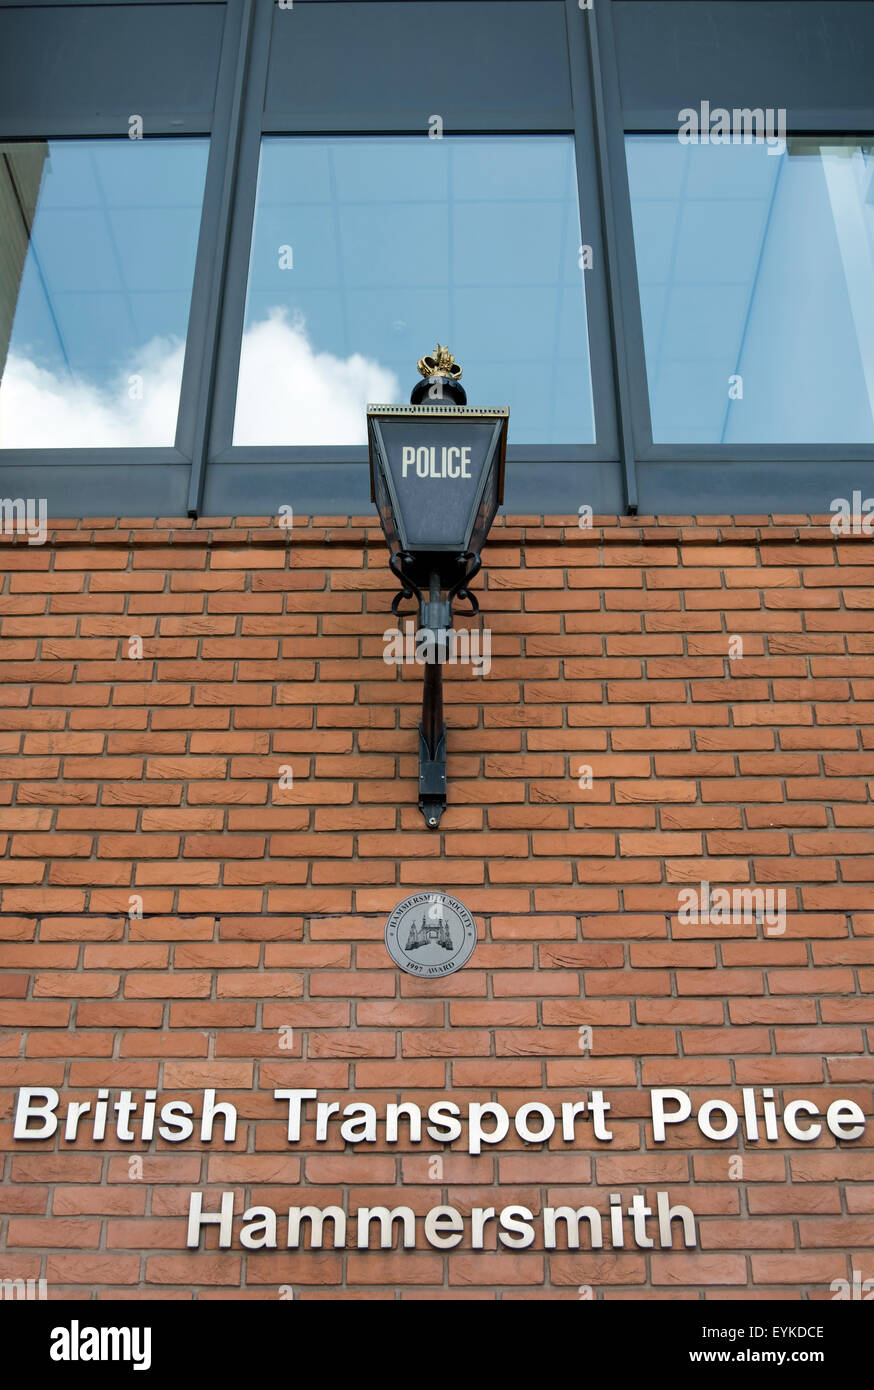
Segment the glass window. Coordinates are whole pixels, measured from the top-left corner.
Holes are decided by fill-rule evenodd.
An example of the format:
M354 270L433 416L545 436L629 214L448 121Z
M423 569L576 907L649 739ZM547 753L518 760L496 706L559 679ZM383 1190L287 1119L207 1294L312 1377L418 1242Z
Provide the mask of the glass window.
M766 144L681 144L675 135L625 137L654 441L670 443L869 443L874 441L874 144L848 139L790 138L783 148Z
M364 444L366 402L406 402L416 378L416 361L439 343L448 344L465 371L463 380L471 405L510 405L513 443L591 443L595 439L573 138L568 136L422 138L421 137L265 138L262 145L233 439L236 445Z
M125 138L0 144L0 448L173 446L209 141L189 139L138 140Z

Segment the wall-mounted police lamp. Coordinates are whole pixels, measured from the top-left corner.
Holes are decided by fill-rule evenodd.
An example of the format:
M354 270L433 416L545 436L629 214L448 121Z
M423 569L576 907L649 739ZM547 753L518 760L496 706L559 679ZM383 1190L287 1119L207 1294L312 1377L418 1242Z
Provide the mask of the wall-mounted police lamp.
M503 496L509 408L475 409L466 406L466 394L459 382L462 371L447 348L438 345L435 355L422 358L417 366L424 379L415 385L409 406L371 405L367 407L371 492L390 551L389 566L403 587L391 604L397 617L400 602L415 595L419 606L419 634L426 636L422 716L419 732L419 806L430 829L437 827L446 804L446 728L443 717L442 672L455 599L470 601L469 615L478 612L478 604L468 587L481 566L480 553Z

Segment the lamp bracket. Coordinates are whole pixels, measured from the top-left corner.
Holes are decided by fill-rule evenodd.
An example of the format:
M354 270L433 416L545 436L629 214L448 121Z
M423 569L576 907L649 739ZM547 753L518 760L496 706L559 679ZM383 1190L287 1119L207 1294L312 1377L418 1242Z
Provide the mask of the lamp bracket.
M442 687L442 657L436 656L425 665L422 710L422 723L418 726L419 742L419 807L429 829L437 829L446 806L447 782L446 747L446 728L443 718ZM468 599L471 605L470 614L479 612L478 600L469 590L469 585L481 567L480 556L467 550L455 557L462 573L442 597L440 576L437 570L432 571L427 595L411 576L411 571L416 562L415 557L405 550L389 556L390 569L402 586L392 601L391 610L398 617L400 603L415 596L418 602L419 624L422 629L444 632L452 626L453 598Z
M481 558L471 552L465 552L458 557L460 563L465 564L470 561L470 565L460 579L449 591L448 600L451 606L453 598L470 601L471 607L468 613L455 609L457 616L473 616L479 612L479 605L476 596L469 592L469 584L479 571L481 567Z
M422 592L404 569L404 564L412 563L413 557L406 552L401 551L397 556L389 554L389 567L402 586L401 590L394 596L391 606L392 613L396 616L402 616L399 612L399 604L406 599L415 597L421 606L422 600Z
M436 828L446 807L446 736L445 725L436 746L433 756L421 725L419 725L419 807L429 828Z

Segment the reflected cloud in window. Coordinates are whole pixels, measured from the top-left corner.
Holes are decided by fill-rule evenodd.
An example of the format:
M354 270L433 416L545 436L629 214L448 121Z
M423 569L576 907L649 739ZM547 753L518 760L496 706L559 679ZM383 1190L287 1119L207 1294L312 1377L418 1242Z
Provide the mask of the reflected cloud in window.
M208 147L206 140L146 140L112 139L0 144L0 448L173 446L174 442Z
M285 434L293 429L295 442L348 444L361 442L362 418L368 402L397 401L401 388L396 374L376 361L357 352L344 359L327 352L316 352L309 340L304 315L299 311L292 313L284 305L269 308L266 319L246 328L240 365L234 443L269 445L288 441Z
M364 444L366 403L406 401L416 376L415 363L438 342L449 343L463 367L470 403L511 406L513 443L587 443L595 441L573 140L570 136L448 137L437 141L423 137L267 138L262 145L233 440L236 445Z
M625 137L654 441L668 443L866 443L874 441L874 144L850 140L791 138L784 153L775 153L763 144L681 145L675 135Z

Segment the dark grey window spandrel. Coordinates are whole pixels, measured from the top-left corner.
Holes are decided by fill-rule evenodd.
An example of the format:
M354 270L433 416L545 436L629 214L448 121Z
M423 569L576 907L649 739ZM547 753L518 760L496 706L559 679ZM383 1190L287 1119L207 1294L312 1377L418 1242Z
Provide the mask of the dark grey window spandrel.
M265 102L267 112L310 115L359 125L375 114L421 112L423 127L432 113L442 114L447 127L488 113L521 114L526 111L570 112L571 94L563 0L506 0L498 4L474 0L409 0L404 3L302 3L289 10L274 9Z
M185 115L212 111L214 104L225 8L222 4L118 4L85 6L71 5L0 8L0 119L118 117L121 123L134 113L153 118L161 114Z

